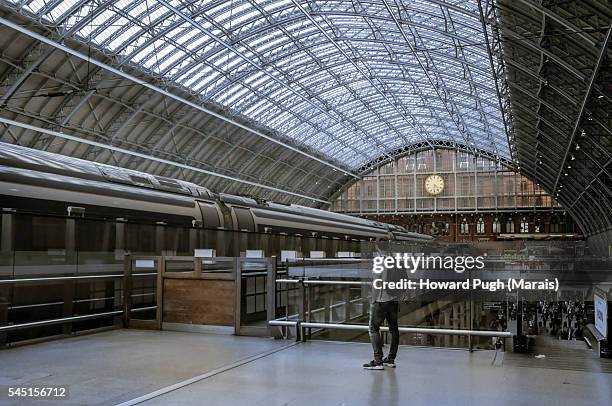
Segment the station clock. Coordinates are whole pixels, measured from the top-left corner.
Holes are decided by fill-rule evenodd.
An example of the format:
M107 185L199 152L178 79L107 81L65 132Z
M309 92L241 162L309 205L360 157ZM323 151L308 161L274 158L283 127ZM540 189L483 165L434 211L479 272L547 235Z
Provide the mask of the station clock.
M428 194L435 196L440 194L444 191L445 183L443 177L437 174L434 174L427 176L424 182L425 190Z

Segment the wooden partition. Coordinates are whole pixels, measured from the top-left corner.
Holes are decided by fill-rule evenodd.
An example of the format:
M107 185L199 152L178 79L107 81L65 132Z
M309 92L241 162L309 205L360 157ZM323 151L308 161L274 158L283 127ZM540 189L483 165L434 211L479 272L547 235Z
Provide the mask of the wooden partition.
M266 277L270 273L275 274L276 258L195 257L183 256L164 256L160 257L126 257L125 278L125 288L127 293L124 304L124 325L128 327L167 329L251 335L268 335L267 323L260 323L256 320L260 325L254 325L248 316L253 314L247 312L246 300L245 281L251 277ZM153 320L138 320L133 313L141 309L132 309L132 288L133 278L139 274L133 272L137 261L150 261L148 272L157 270L156 297L156 315ZM265 297L266 291L256 293ZM263 309L264 322L266 321L265 309Z
M200 258L185 257L164 257L165 265L163 275L163 305L162 318L164 323L170 323L186 327L218 328L227 327L224 331L235 331L237 286L235 282L236 276L236 259L232 257ZM181 262L193 264L191 269L172 271L172 263ZM211 269L207 269L209 265Z

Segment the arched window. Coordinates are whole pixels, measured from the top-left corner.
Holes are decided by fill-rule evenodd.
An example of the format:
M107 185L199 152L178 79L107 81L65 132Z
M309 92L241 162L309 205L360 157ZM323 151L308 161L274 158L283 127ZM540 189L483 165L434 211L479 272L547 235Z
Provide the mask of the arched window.
M460 233L464 235L465 235L469 234L469 224L468 224L466 219L464 218L460 226Z
M521 220L520 227L520 232L523 233L529 233L529 224L525 217L524 216Z
M496 217L493 222L492 225L492 230L494 234L498 234L501 233L501 225L499 219Z
M476 230L477 234L484 234L485 232L485 224L482 218L479 218L479 219L476 225Z
M507 233L514 233L515 231L514 222L512 218L509 218L506 223L506 228L505 226L506 232Z

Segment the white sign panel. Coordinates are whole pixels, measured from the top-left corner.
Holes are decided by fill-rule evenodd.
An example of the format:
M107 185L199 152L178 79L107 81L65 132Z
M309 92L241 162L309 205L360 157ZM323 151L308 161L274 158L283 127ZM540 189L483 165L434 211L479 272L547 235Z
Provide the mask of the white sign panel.
M607 300L595 294L594 297L595 321L595 327L603 336L607 338Z
M281 253L281 260L282 262L286 261L290 259L295 259L299 256L298 255L297 251L291 250L282 250Z
M149 260L137 259L135 262L135 268L153 268L155 267L155 263L154 260Z
M248 258L263 258L264 256L264 251L262 250L246 250L245 256Z
M195 249L194 252L194 257L216 257L216 250L214 249Z

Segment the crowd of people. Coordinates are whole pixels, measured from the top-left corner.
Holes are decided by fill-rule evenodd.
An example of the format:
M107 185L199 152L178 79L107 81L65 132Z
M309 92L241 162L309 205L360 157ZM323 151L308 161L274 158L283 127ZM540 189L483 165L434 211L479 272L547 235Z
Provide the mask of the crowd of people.
M560 301L556 302L550 301L543 301L539 302L538 309L539 316L538 321L538 330L543 333L562 339L575 339L582 338L582 332L586 324L586 315L585 306L583 302L576 300L571 301Z

